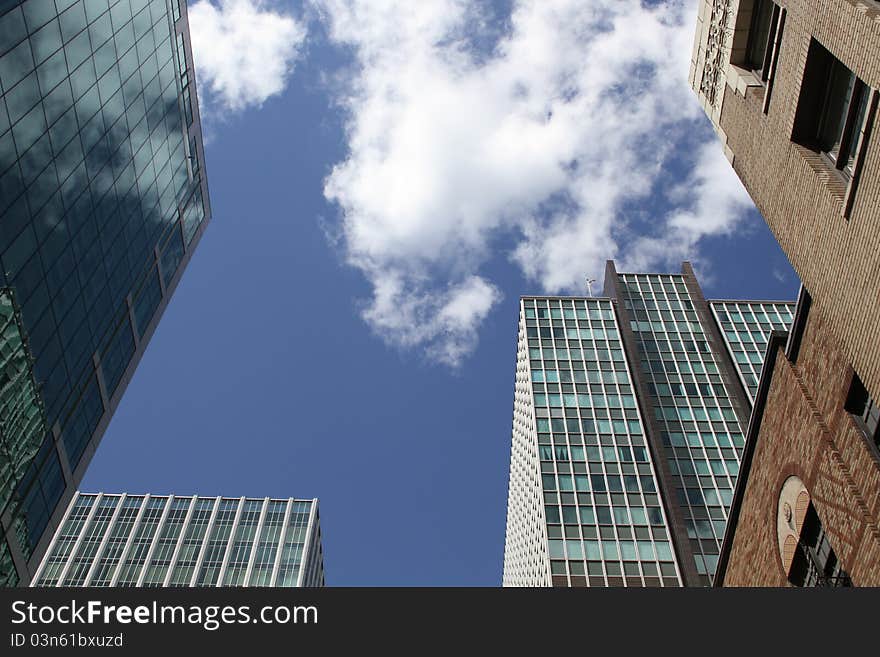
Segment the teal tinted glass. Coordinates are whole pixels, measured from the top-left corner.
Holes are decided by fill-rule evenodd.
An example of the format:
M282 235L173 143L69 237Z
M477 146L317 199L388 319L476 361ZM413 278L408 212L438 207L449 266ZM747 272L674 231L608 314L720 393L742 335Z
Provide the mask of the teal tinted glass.
M11 7L5 2L0 9L0 201L0 287L14 291L49 427L58 422L72 472L105 414L116 402L111 399L137 349L137 342L162 301L167 286L185 260L186 248L208 213L201 188L204 165L193 166L188 146L199 134L198 124L189 129L190 108L187 63L178 61L176 29L186 30L185 21L175 22L166 0L121 0L112 2L31 0ZM12 504L21 552L30 554L33 537L39 538L65 484L50 444L45 457L33 458L6 483L0 497ZM162 279L157 291L157 269Z

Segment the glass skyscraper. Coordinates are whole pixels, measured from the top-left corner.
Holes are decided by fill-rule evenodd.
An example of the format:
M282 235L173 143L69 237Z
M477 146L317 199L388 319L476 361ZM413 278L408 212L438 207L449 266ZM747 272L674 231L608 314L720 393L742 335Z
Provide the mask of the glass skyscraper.
M317 500L230 498L221 497L82 494L77 493L71 502L62 523L34 577L33 586L153 587L244 586L318 587L324 585L323 558Z
M794 319L794 306L790 303L768 302L752 302L719 300L709 302L714 317L721 329L724 342L751 403L754 404L763 360L770 334L774 330L788 331Z
M0 0L0 286L0 362L3 368L0 391L0 586L29 581L56 526L210 217L210 210L185 4L182 0Z
M618 274L611 262L606 272L605 297L525 297L521 299L503 582L507 586L680 586L709 584L715 568L738 469L751 400L751 376L759 375L769 332L790 324L794 303L706 301L687 262L681 274Z

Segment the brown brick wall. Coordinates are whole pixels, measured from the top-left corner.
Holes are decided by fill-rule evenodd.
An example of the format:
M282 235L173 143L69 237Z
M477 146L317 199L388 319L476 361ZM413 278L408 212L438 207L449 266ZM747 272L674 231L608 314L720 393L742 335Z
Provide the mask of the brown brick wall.
M873 133L867 145L863 169L848 220L841 215L845 186L828 173L828 168L815 154L790 140L811 34L873 89L880 88L880 3L872 0L776 0L788 11L768 115L762 114L763 88L750 87L745 98L727 87L720 122L734 156L733 165L814 300L819 300L828 315L828 330L836 338L838 351L843 361L856 369L874 399L880 399L880 112L875 119ZM820 407L832 400L818 399Z
M852 372L833 332L828 309L815 301L810 313L797 362L793 366L781 352L777 358L773 376L724 581L725 586L779 586L787 584L779 553L776 526L777 504L783 483L789 475L798 475L808 488L814 505L833 547L856 586L879 586L880 579L880 456L844 408Z

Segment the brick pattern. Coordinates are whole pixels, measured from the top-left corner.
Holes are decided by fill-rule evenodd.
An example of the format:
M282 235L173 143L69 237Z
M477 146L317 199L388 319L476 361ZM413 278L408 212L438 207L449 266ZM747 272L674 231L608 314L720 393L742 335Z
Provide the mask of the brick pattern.
M783 482L791 475L797 475L804 481L833 548L856 586L880 586L880 456L853 419L844 409L852 371L835 335L828 306L814 301L807 324L797 362L792 364L780 353L777 359L738 525L733 541L724 586L785 586L788 579L783 571L776 530L777 505Z
M865 147L862 174L854 191L848 219L843 216L848 189L819 155L791 141L795 114L811 37L815 38L871 88L880 89L880 3L869 0L776 0L788 11L768 114L762 114L763 87L748 87L744 96L727 86L719 123L733 156L733 166L811 295L825 307L830 335L843 365L854 367L874 399L880 399L880 287L880 127L880 116L874 118L874 130ZM824 370L823 375L842 376L842 371Z

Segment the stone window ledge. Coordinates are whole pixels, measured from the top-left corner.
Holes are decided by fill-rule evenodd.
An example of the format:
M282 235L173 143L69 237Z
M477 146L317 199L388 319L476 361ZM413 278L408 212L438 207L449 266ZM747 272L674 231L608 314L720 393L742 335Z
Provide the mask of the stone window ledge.
M726 83L740 96L745 97L748 87L764 87L763 83L752 71L730 63L726 75Z

